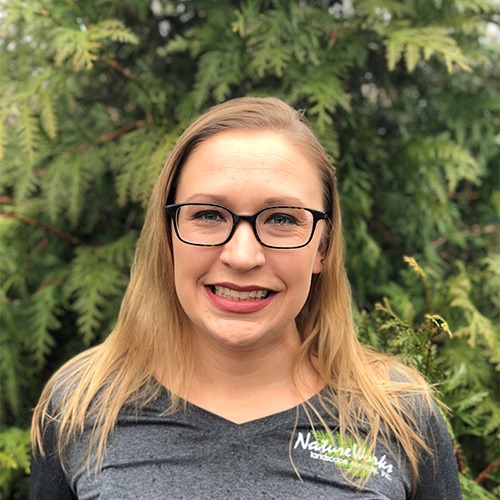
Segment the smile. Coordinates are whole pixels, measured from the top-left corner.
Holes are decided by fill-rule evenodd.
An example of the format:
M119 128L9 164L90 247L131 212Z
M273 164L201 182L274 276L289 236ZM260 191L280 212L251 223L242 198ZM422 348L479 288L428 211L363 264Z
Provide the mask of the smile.
M216 285L212 287L212 291L215 295L227 298L232 300L237 301L261 300L267 298L271 292L268 290L260 289L248 291L239 291L225 287Z
M211 304L224 313L237 314L245 314L256 313L265 309L278 297L279 293L272 290L255 286L249 286L245 287L223 283L216 285L206 285L205 288L207 297Z

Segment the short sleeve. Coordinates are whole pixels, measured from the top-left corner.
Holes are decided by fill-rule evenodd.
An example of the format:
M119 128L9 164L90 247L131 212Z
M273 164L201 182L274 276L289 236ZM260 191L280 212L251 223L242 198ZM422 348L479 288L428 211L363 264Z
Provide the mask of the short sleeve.
M459 480L459 476L458 463L454 454L451 438L443 418L436 407L434 412L432 412L427 422L427 433L429 440L429 445L433 452L433 457L426 454L422 457L419 466L419 476L415 498L415 500L427 500L431 499L450 500L462 500L462 495Z

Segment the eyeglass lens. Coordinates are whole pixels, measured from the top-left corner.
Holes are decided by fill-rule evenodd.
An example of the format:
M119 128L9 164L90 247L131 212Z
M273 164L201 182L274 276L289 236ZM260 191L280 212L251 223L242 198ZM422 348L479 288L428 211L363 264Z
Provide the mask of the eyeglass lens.
M314 226L314 215L306 209L283 207L271 207L260 212L255 221L255 229L262 244L282 248L301 246L310 239ZM234 221L232 214L224 208L210 205L188 205L178 207L176 220L178 233L181 239L188 243L204 245L218 245L226 242L233 229Z

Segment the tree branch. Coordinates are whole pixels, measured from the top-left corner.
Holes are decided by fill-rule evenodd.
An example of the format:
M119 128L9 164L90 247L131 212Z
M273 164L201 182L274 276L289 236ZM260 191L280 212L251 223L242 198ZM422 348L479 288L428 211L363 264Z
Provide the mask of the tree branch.
M494 468L496 468L500 467L500 460L496 460L491 463L478 475L474 481L477 484L481 483L489 474Z
M137 120L137 121L127 124L112 132L107 133L102 135L93 142L95 143L102 143L115 138L127 132L135 129L140 128L146 124L146 120Z
M47 225L38 221L34 219L22 216L12 212L1 210L0 215L19 221L25 224L30 225L37 228L41 228L47 231L57 237L66 241L70 242L71 244L76 246L82 243L77 237L55 227Z
M466 466L461 447L458 443L455 443L454 448L454 454L457 460L459 471L462 475L467 475L467 466Z
M98 59L99 60L122 75L125 79L131 80L132 76L131 72L116 61L108 58L104 56L99 56Z
M81 152L90 147L97 144L103 143L116 138L125 133L143 126L146 124L146 120L137 120L137 121L127 124L111 132L102 135L96 139L92 141L82 144L77 147L77 150Z

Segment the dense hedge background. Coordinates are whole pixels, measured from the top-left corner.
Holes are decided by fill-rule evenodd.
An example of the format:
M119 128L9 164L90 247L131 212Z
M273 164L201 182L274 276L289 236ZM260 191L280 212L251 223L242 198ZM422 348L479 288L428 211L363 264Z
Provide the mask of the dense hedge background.
M305 111L313 126L335 161L341 191L347 246L347 257L361 339L379 349L391 352L420 369L438 389L440 398L450 407L449 422L461 471L465 499L494 498L499 492L499 284L499 73L498 2L487 0L246 0L152 0L0 0L1 289L0 387L0 498L26 498L30 448L28 434L32 409L48 376L68 358L101 340L110 332L121 300L150 189L173 143L187 124L209 106L232 97L247 95L274 95Z

